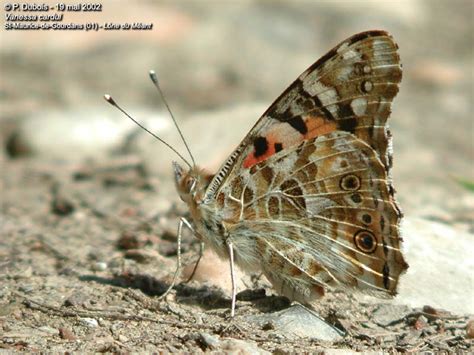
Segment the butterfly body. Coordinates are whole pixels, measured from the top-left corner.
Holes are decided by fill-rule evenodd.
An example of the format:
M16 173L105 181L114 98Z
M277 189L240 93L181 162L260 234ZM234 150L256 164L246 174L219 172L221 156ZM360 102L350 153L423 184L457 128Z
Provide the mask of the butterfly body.
M215 200L204 200L205 191L212 176L202 169L194 168L186 172L176 163L174 163L175 179L177 189L183 201L187 203L191 214L195 231L195 235L208 246L209 246L222 258L228 258L226 242L235 239L236 247L235 262L243 269L249 271L254 271L258 270L259 263L257 261L258 256L252 231L248 230L240 237L236 238L231 238L231 233L233 233L233 228L238 221L233 211L225 211L219 207Z
M222 257L230 259L246 271L262 271L279 293L299 302L310 303L322 296L327 289L338 288L357 290L383 297L395 295L399 277L408 267L401 252L399 224L402 214L395 199L390 177L391 159L391 137L387 124L392 99L396 95L401 77L401 67L396 44L385 31L369 31L352 36L334 48L304 72L268 109L214 176L194 167L187 171L174 164L176 184L180 196L189 206L196 235Z

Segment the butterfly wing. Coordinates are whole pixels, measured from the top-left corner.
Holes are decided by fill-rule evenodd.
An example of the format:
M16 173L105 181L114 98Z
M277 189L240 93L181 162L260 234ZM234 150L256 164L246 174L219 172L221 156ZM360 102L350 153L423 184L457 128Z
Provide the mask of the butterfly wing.
M399 276L407 267L400 250L399 224L401 213L395 201L389 175L391 163L390 136L386 122L401 79L401 68L396 44L385 31L369 31L352 36L334 48L309 68L272 104L213 178L206 191L204 203L212 201L216 203L216 213L225 223L228 235L235 245L237 263L244 264L258 263L269 279L280 292L293 299L307 302L324 293L326 287L340 286L359 289L382 295L395 295ZM256 248L258 253L247 253L249 246ZM248 255L257 256L256 260L245 260Z
M407 267L400 250L399 219L398 209L393 202L385 168L375 152L370 146L350 133L338 131L304 141L299 145L284 150L230 178L217 196L218 209L224 212L229 223L227 231L235 246L238 264L246 264L246 254L242 253L250 238L254 241L260 257L261 269L279 292L297 301L307 302L324 293L326 287L352 288L383 296L395 294L399 276Z
M391 110L391 103L398 90L402 75L401 65L397 51L398 47L391 36L385 31L370 31L357 34L342 42L312 65L281 94L262 116L241 143L221 167L210 184L206 194L207 199L215 198L217 192L228 176L242 168L248 168L257 163L282 150L298 144L302 141L337 130L350 132L371 146L377 153L379 158L388 171L391 166L390 144L391 138L386 123Z

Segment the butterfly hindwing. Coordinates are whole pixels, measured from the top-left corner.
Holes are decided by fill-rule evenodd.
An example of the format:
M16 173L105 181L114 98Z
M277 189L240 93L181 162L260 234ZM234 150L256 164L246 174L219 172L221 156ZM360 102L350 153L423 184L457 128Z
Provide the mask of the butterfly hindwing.
M239 236L248 237L250 230L263 259L262 268L267 276L281 293L291 293L293 299L308 301L325 292L323 286L354 288L376 294L395 294L399 274L407 268L400 251L399 220L397 209L391 201L386 171L372 148L348 132L334 132L326 135L308 140L297 146L284 150L230 178L218 194L218 208L224 212L228 220L233 220L233 225L228 231L235 239L235 244L239 245Z

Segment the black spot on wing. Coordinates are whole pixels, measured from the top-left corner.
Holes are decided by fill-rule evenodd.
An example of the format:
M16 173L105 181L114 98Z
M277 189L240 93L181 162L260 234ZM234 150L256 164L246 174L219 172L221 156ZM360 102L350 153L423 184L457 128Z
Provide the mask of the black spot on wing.
M363 200L362 199L359 193L355 193L351 195L351 198L354 203L359 203Z
M268 142L266 138L262 137L257 137L254 141L254 146L255 150L254 155L256 158L261 156L265 154L267 152L268 148Z
M372 217L368 214L363 214L362 217L363 222L366 224L370 224L372 221Z
M342 103L338 105L338 112L340 117L343 118L348 118L354 115L354 112L351 106L350 107L350 103Z
M346 117L348 118L343 118L338 121L339 128L344 131L352 133L354 133L357 125L357 119L354 117Z
M283 147L282 143L275 143L274 146L275 152L277 153L283 149Z
M384 286L388 291L390 286L390 281L389 277L390 271L387 263L385 263L382 271L383 277L383 282Z
M287 121L288 125L289 124L296 130L300 133L300 134L305 135L308 131L307 127L304 121L301 116L296 116Z

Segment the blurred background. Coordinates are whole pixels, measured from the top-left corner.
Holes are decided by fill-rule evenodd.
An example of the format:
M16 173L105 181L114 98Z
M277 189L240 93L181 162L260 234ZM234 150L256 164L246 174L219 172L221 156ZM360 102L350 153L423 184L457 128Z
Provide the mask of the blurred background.
M155 69L167 98L200 164L216 168L274 99L305 69L339 42L357 32L373 29L388 30L399 44L404 73L399 95L395 98L390 123L394 138L394 178L399 200L408 220L407 244L419 242L419 251L430 249L421 238L436 237L431 245L445 259L435 259L425 272L429 274L441 263L454 269L447 277L463 277L449 289L456 294L461 284L467 292L472 292L472 277L465 274L473 262L460 265L455 255L472 250L474 206L472 183L474 179L473 114L473 4L472 0L328 1L154 1L138 0L131 2L103 1L103 12L65 12L63 23L107 22L118 23L153 23L153 29L146 31L1 31L0 123L2 151L8 188L21 195L20 179L15 178L17 164L43 164L50 175L60 174L66 165L110 159L119 153L134 154L145 162L145 167L159 183L158 195L177 201L170 183L172 176L169 160L176 158L160 144L145 134L102 99L104 93L109 93L135 117L183 151L177 135L147 74L149 69ZM420 268L426 268L426 256L420 253ZM29 197L16 196L26 202ZM434 294L431 288L425 294Z
M149 68L156 70L166 96L179 121L186 122L198 114L230 110L227 119L217 124L232 134L217 159L210 156L216 146L209 152L191 137L195 132L186 132L202 164L223 158L265 109L303 70L340 41L357 32L370 29L387 29L399 44L404 73L400 92L394 103L390 124L394 133L395 161L394 176L406 209L429 208L432 203L457 209L464 190L451 178L474 179L473 166L472 84L473 65L473 2L468 0L354 1L231 1L141 1L130 3L104 1L102 12L65 12L62 23L129 23L133 22L154 23L151 31L1 31L1 47L0 120L3 144L10 144L4 153L7 157L18 156L25 149L44 158L82 158L108 152L125 133L136 128L102 100L103 93L109 93L139 119L145 122L156 119L163 106L147 76ZM21 147L10 139L13 132L21 132ZM152 128L168 130L165 114L163 125L151 123ZM156 161L169 172L169 164Z

